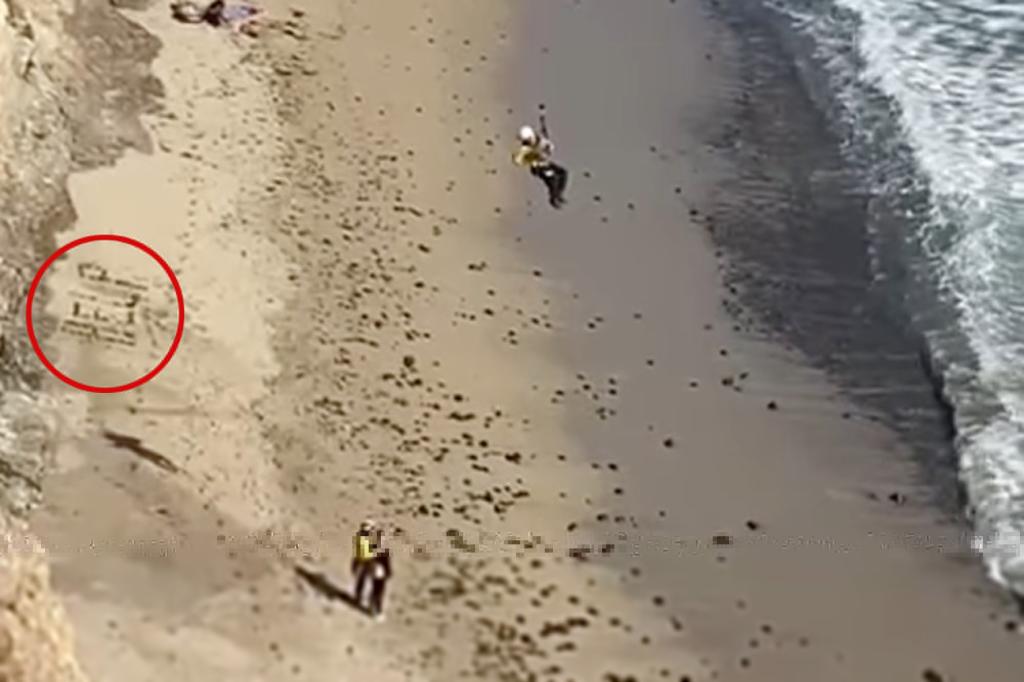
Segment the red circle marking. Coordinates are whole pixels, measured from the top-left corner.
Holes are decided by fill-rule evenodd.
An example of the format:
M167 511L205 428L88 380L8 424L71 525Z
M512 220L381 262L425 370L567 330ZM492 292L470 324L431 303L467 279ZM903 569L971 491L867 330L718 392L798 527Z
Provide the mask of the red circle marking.
M139 387L152 379L165 368L177 350L183 335L184 325L184 301L181 287L173 271L160 255L143 243L125 236L113 234L95 234L76 239L61 247L44 262L36 274L29 288L26 307L26 321L28 335L33 349L45 367L56 377L65 383L80 390L98 393L113 393L126 391ZM55 367L45 355L36 337L32 317L32 305L41 280L45 272L57 259L77 246L96 241L112 241L127 244L141 250L156 261L167 275L174 289L177 301L178 317L176 333L168 351L158 365L141 377L131 382L116 386L95 386L82 383L68 377Z

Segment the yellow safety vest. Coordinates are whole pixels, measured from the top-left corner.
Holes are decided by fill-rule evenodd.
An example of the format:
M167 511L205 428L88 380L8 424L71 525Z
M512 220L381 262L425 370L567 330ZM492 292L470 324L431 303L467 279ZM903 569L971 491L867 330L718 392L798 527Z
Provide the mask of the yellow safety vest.
M513 154L513 159L514 163L520 166L531 167L546 163L550 160L552 149L551 143L544 138L534 145L526 144L521 145L517 151Z
M367 561L373 558L374 553L370 537L368 535L359 533L355 537L355 557L358 562Z

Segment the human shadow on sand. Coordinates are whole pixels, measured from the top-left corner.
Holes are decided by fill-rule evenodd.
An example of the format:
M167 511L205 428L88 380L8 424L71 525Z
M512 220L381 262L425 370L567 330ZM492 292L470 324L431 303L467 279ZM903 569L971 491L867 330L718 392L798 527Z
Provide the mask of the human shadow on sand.
M363 613L367 613L367 609L360 604L351 593L341 588L322 572L314 571L302 566L295 566L295 572L305 583L322 596L333 601L340 601Z
M172 473L177 473L181 470L172 460L142 444L140 438L105 430L102 435L116 448L126 450L165 471Z

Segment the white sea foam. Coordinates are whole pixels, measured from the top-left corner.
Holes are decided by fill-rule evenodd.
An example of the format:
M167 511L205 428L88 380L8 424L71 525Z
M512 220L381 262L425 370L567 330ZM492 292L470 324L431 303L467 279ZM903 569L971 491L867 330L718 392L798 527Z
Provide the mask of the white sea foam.
M930 275L937 299L955 310L960 330L922 329L941 361L948 397L956 409L961 476L969 494L981 550L995 579L1024 591L1024 322L1024 126L1019 121L1024 105L1024 4L971 0L834 0L829 4L789 0L772 5L789 16L796 30L813 39L819 64L826 71L840 113L855 131L848 136L848 147L875 145L873 163L881 193L898 185L906 192L916 184L892 177L901 169L887 158L879 126L895 122L929 191L930 207L906 239L912 240ZM881 92L890 104L881 113L872 95ZM955 347L953 338L966 339L966 348Z

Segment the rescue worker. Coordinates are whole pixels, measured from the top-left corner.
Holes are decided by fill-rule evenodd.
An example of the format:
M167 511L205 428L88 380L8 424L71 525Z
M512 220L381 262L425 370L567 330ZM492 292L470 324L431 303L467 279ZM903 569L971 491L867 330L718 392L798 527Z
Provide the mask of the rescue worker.
M360 608L364 608L364 595L367 583L370 578L370 572L379 544L380 532L372 520L364 520L354 537L354 548L351 566L355 582L353 593L354 600Z
M518 137L520 144L519 149L513 154L513 160L517 165L529 168L531 174L541 179L547 188L549 196L549 202L552 207L559 208L565 203L564 193L568 180L568 172L552 160L552 156L554 149L553 144L546 134L546 126L542 117L542 132L538 133L533 127L526 125L520 129Z

